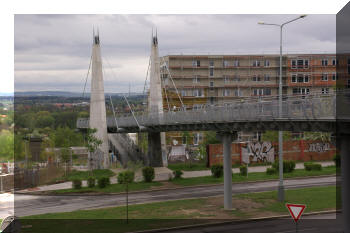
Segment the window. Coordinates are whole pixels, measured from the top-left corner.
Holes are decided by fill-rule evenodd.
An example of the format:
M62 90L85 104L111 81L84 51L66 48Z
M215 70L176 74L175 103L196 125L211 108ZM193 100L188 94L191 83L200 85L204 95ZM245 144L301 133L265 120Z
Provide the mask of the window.
M214 61L212 60L209 61L209 66L212 67L214 67Z
M261 77L259 76L254 75L252 78L252 81L259 82L257 81L261 81Z
M197 97L201 97L202 95L202 89L194 89L193 92L193 96Z
M200 67L200 60L196 60L192 61L192 66L195 67Z
M193 83L199 83L199 77L198 76L194 76L193 81Z
M234 95L237 96L242 96L241 90L239 88L234 90Z
M240 66L239 60L234 60L233 65L233 66L237 67Z
M298 83L303 83L304 82L304 78L303 75L298 75Z
M310 76L306 75L304 77L304 83L308 83L309 81L309 77Z
M223 96L229 96L230 94L230 90L228 89L224 89L223 92Z
M210 89L210 90L214 90L214 81L210 81L209 85Z
M322 66L328 66L328 59L322 59L321 62Z
M337 75L338 74L334 73L332 75L332 81L336 81L337 79Z
M253 66L256 67L260 66L260 61L256 60L254 61L253 62Z
M324 81L328 81L328 76L325 72L323 75L322 73L321 80Z
M181 96L186 96L186 90L182 89L184 90L181 90Z
M253 89L253 94L254 96L258 96L263 95L263 89Z
M265 88L264 93L266 95L271 95L271 89L269 88Z
M187 136L182 136L182 144L185 145L187 144Z
M200 140L201 140L201 136L200 133L194 133L193 136L193 145L198 145Z
M229 63L226 59L225 61L224 59L223 64L224 67L228 67L229 65Z
M271 64L270 63L269 60L265 60L264 62L264 66L267 67Z
M297 81L297 75L292 75L292 83L296 83Z
M304 94L302 95L309 94L310 93L309 88L293 88L293 94Z
M234 81L240 81L240 79L239 75L234 75L233 80Z
M332 65L335 66L337 65L337 59L332 59Z
M212 68L209 68L209 76L212 77L214 76L214 68L210 67Z
M267 74L265 74L264 77L264 81L270 81L270 76Z
M328 94L329 92L329 88L322 88L321 92L323 93L321 94Z
M229 83L230 79L229 76L224 76L224 82L225 84Z
M305 59L298 59L296 60L292 60L292 69L296 69L297 68L301 69L305 69L309 67L309 60Z

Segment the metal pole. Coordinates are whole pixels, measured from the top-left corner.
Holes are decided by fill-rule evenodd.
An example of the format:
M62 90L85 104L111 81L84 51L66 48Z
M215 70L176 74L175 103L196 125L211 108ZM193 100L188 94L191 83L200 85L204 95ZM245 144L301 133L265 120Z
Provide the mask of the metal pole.
M224 162L223 166L224 170L224 209L227 210L231 210L232 208L232 169L231 148L231 144L232 140L231 139L232 135L229 133L224 133L222 134L223 148Z
M281 202L285 201L284 200L284 194L283 175L283 131L279 130L279 139L278 137L279 145L279 177L278 196L278 200ZM279 118L282 118L282 33L283 25L281 25L280 28L280 63L279 82Z

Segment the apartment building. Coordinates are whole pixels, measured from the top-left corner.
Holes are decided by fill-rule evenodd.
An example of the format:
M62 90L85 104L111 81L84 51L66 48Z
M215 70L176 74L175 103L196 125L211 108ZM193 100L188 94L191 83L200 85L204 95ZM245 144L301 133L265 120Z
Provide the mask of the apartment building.
M179 107L183 104L187 109L200 108L204 105L220 105L231 104L235 101L243 101L247 98L258 98L262 96L266 97L277 98L278 94L280 65L280 56L276 54L274 55L170 55L162 57L161 70L164 104L164 109L174 109L174 106ZM335 54L289 54L282 57L282 65L283 93L284 97L299 95L303 96L312 94L319 95L325 95L330 94L335 90L337 77L336 70L336 66L338 62ZM260 139L260 132L244 132L239 135L242 140ZM168 133L167 136L181 144L181 134L177 133ZM200 132L195 132L192 134L197 145L203 137Z

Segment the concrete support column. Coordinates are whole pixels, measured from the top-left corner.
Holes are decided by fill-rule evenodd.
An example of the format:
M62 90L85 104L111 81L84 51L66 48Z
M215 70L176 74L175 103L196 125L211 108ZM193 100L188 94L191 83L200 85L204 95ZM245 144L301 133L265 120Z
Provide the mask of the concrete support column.
M350 182L349 184L350 176L350 157L349 159L350 153L350 134L342 134L340 135L339 136L339 140L336 140L340 143L341 165L341 176L342 180L341 182L341 186L342 194L341 192L342 200L342 217L344 225L344 233L350 233L350 203L349 199L350 195Z
M157 132L153 133L149 132L151 133L148 133L148 156L150 164L149 165L153 167L161 167L163 166L162 155L161 136L161 133Z
M227 210L231 210L232 208L232 168L231 147L232 141L238 133L226 132L218 132L217 135L223 143L223 159L224 179L224 209Z

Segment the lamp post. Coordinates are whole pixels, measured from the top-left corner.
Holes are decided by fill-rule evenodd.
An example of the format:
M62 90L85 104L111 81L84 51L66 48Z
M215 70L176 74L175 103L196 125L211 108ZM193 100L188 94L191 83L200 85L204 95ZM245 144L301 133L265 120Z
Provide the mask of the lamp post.
M258 24L263 25L276 26L280 28L280 61L279 84L279 102L278 100L279 106L279 118L282 118L282 90L283 86L282 79L282 34L283 28L285 25L295 21L302 18L306 17L306 15L300 15L300 16L284 23L280 24L258 22ZM283 174L283 131L279 130L279 177L278 196L278 200L282 202L284 201L284 195Z

